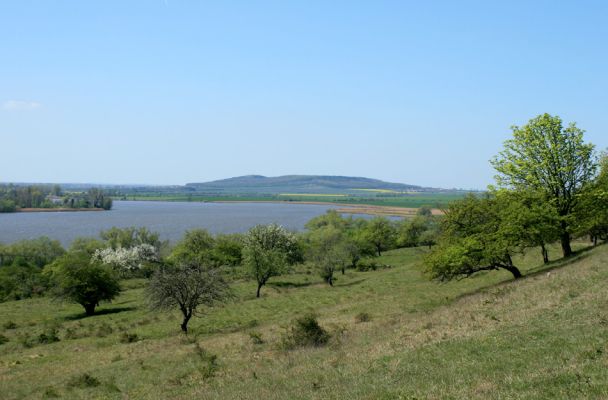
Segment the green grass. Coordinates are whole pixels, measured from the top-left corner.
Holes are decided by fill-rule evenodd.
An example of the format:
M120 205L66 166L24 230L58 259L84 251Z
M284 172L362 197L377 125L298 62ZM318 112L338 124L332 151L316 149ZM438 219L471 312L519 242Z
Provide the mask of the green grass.
M356 196L350 195L304 194L258 195L233 195L223 196L168 194L146 194L128 195L127 200L168 201L220 202L223 201L240 201L244 202L267 201L308 202L339 203L342 204L369 205L413 208L418 208L424 205L428 205L438 208L443 208L450 202L462 198L466 194L463 192L450 192L448 193L422 193L398 195L378 195L368 196L364 195Z
M0 397L8 399L27 398L96 398L313 399L446 399L501 399L608 398L608 245L578 253L574 259L553 261L548 267L539 263L540 255L533 251L515 260L527 277L515 282L506 272L489 272L464 280L441 284L428 281L421 273L421 258L425 249L403 249L385 253L379 262L393 267L369 272L347 271L332 289L304 265L295 273L271 280L260 299L255 299L255 285L247 280L233 283L235 299L224 307L208 310L191 324L192 335L180 335L178 313L159 314L148 311L142 297L145 280L125 281L125 290L114 303L101 306L99 315L85 318L80 307L43 298L0 304L0 333L9 340L0 346ZM284 351L279 346L291 320L312 311L317 314L320 325L332 335L328 346ZM41 333L57 330L60 341L46 344L37 342ZM123 340L126 334L137 335L134 341Z

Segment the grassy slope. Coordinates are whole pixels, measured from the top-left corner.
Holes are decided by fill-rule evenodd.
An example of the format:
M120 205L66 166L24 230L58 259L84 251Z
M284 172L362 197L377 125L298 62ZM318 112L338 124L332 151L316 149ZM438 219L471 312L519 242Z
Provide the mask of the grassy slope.
M44 398L54 394L67 398L215 398L219 399L350 398L380 399L507 398L608 398L608 245L581 253L576 260L552 263L549 270L539 267L537 253L517 261L529 275L516 283L504 272L486 273L467 280L445 284L430 283L419 274L422 249L405 249L387 253L382 260L395 268L363 273L349 271L333 289L320 284L316 274L295 274L275 279L260 301L253 298L254 286L250 281L235 284L236 301L193 321L189 340L178 333L178 314L155 314L147 312L141 299L143 282L133 281L117 301L101 308L102 315L82 319L79 307L38 299L0 304L0 325L13 320L18 328L3 331L10 341L0 346L0 398ZM311 309L318 313L321 324L333 333L332 343L325 348L283 351L276 348L288 320ZM38 335L48 324L59 324L60 342L25 349L18 341L23 334ZM206 378L193 341L219 357L219 368L214 377ZM101 385L91 388L71 388L67 382L84 371L99 379ZM144 340L134 343L120 343L119 338L123 331L136 333ZM266 343L254 345L248 335L252 330L261 334ZM356 314L366 312L372 316L371 322L355 323ZM112 327L113 332L103 338L97 335L103 323ZM68 327L83 338L65 339Z

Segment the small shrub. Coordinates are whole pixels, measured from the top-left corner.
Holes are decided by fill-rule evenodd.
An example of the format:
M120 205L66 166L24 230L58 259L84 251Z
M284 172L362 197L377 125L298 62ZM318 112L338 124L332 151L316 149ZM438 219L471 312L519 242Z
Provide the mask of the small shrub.
M7 343L9 340L9 338L4 335L0 334L0 345Z
M378 265L375 261L369 260L361 260L357 265L356 270L362 272L367 271L374 270L378 269Z
M391 266L387 264L380 264L373 260L362 260L357 263L356 270L360 272L370 271L374 271L380 269L386 269L391 268Z
M76 328L70 327L68 327L64 335L64 339L67 340L71 340L79 338L83 336L77 332Z
M208 352L197 343L196 341L195 346L195 353L201 361L201 365L199 366L199 370L203 378L206 379L213 377L215 373L219 367L217 360L217 356Z
M113 332L113 328L108 324L106 323L104 323L100 325L96 333L97 336L100 337L105 337L109 335Z
M261 333L253 331L251 332L249 332L249 336L253 344L258 345L265 343L265 342L262 337Z
M361 313L360 313L355 316L355 322L358 323L368 322L371 321L371 316L369 313L363 312Z
M52 387L48 387L44 392L43 395L44 398L59 398L60 396L56 389Z
M72 377L67 384L68 387L83 388L87 388L96 387L100 385L100 381L96 378L88 373L85 373L80 375Z
M48 344L52 343L57 342L60 340L58 336L58 329L54 327L50 327L40 334L37 339L38 343L43 344Z
M3 324L3 328L6 330L16 329L17 328L17 324L15 322L11 321L8 321Z
M29 334L25 334L20 336L19 335L18 342L25 348L30 348L34 346L35 344L34 339L33 341L31 337Z
M123 343L130 343L137 342L139 339L138 335L134 333L132 333L124 332L120 337L120 342Z
M324 345L328 342L330 337L329 333L320 326L317 321L315 315L311 314L307 314L295 320L293 324L288 330L283 338L282 344L284 348L289 349L306 346L320 346Z

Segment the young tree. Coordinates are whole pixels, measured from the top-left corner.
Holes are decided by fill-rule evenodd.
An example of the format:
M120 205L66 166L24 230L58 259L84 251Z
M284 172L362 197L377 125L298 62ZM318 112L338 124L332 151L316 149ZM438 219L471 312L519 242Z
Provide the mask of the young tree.
M334 274L337 269L344 271L345 266L349 263L350 257L349 249L347 240L339 229L331 225L316 229L308 235L308 258L319 268L321 276L330 286L333 286Z
M120 291L119 281L115 272L108 266L92 260L88 253L81 251L70 251L45 268L45 272L55 284L55 293L58 298L78 303L84 307L86 315L93 315L97 306L103 301L110 301L118 295Z
M461 200L453 202L449 205L441 222L442 235L438 245L425 259L427 271L433 278L441 280L449 280L460 277L467 277L479 271L504 269L513 274L514 278L521 278L521 273L512 261L512 256L517 246L512 237L502 230L499 208L495 199L488 196L481 198L470 195Z
M146 291L149 302L152 309L167 310L178 308L181 312L183 317L180 327L184 333L188 333L188 324L190 320L199 310L200 305L211 307L229 297L229 288L218 270L198 263L180 264L175 266L167 265L155 272L150 281Z
M367 240L374 245L377 255L380 256L382 251L387 250L392 246L394 242L395 232L394 228L389 220L383 217L375 217L367 223L364 233Z
M579 200L579 196L595 175L597 164L593 145L584 142L583 137L584 132L573 123L564 129L560 117L544 114L538 116L522 127L513 126L513 138L504 142L504 150L491 161L498 173L496 179L499 186L517 190L537 191L543 193L545 197L555 208L560 218L559 224L561 245L564 257L571 255L571 235L573 231L573 212Z
M257 280L257 286L256 297L260 298L260 293L261 289L271 277L281 274L289 263L299 251L297 240L295 236L284 228L275 224L269 225L258 225L251 228L245 236L243 251L243 258L245 265L249 268L251 275Z

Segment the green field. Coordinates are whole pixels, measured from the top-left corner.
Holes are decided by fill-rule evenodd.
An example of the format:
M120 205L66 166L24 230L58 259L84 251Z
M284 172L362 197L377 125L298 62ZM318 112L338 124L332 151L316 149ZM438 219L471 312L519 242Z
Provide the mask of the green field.
M272 280L260 299L254 299L255 283L241 280L233 283L235 298L222 308L211 309L191 323L192 332L187 338L179 332L178 313L151 313L142 298L145 280L124 281L124 293L112 303L100 306L99 315L84 318L81 307L40 298L0 304L0 332L7 341L0 346L0 392L3 399L57 398L162 399L172 398L231 399L545 399L608 398L608 246L580 251L573 258L543 266L536 251L515 260L527 277L514 282L507 272L482 273L470 279L441 284L428 281L421 273L422 248L393 250L378 260L393 267L369 272L346 271L331 289L303 265L291 274ZM327 347L283 350L278 346L291 319L313 310L332 337ZM43 345L44 339L55 328L59 341ZM357 322L362 312L368 314L369 322ZM257 335L263 343L256 344L250 334ZM217 362L211 362L210 353L217 356ZM557 249L552 249L552 258L558 257Z
M428 205L437 208L443 208L450 202L461 198L467 194L464 192L439 192L437 193L424 193L393 196L353 196L318 194L320 195L308 194L302 195L294 194L290 195L286 194L280 195L234 195L226 196L167 194L147 193L149 194L130 194L126 196L126 200L171 201L189 201L206 202L239 201L247 202L260 201L316 202L364 205L386 206L395 207L418 208L424 205ZM118 197L114 199L120 200L122 198Z

